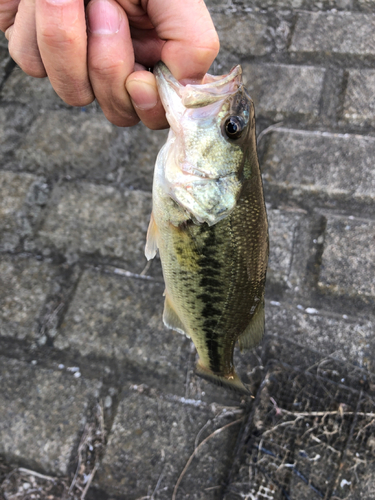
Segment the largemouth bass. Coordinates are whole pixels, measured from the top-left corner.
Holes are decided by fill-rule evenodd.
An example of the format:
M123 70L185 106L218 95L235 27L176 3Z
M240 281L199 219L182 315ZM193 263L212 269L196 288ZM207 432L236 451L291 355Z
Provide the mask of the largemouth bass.
M264 293L268 255L268 226L256 146L254 105L242 83L241 67L237 66L227 75L216 77L207 74L202 84L182 86L161 61L154 69L160 95L170 127L168 139L158 155L155 168L153 190L153 206L145 251L147 259L152 259L159 248L165 283L165 301L163 319L166 326L186 335L194 341L199 357L196 369L199 375L219 385L223 385L244 393L248 392L235 370L233 363L233 352L237 339L241 349L253 347L259 343L264 331Z

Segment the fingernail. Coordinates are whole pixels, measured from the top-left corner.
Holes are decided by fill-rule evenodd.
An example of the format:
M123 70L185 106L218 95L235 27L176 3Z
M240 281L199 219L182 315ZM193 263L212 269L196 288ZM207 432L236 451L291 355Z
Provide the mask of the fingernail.
M96 0L93 4L89 3L88 22L90 32L94 34L114 34L119 31L121 19L118 8L113 4L106 0Z
M126 86L134 105L139 109L145 111L150 110L155 107L158 101L158 95L155 87L145 82L137 80L133 80L128 82Z

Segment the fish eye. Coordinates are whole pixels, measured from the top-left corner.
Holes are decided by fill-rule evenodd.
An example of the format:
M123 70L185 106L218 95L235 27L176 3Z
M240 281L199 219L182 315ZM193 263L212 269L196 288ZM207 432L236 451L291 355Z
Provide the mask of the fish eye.
M230 116L225 122L224 127L225 133L229 139L235 140L241 137L245 124L242 118L237 116Z

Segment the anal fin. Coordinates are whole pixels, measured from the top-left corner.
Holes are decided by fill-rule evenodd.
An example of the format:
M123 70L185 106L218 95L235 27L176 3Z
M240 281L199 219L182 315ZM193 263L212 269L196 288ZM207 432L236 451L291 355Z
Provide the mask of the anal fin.
M163 316L163 321L166 327L174 330L190 338L189 335L187 335L185 326L184 325L175 311L168 298L167 293L165 297Z
M158 231L153 214L152 212L151 214L150 221L147 233L147 236L145 250L145 255L148 261L154 258L158 249L157 238Z
M248 326L238 339L240 350L249 349L254 347L259 344L263 336L264 332L265 323L264 300L260 303L258 307Z

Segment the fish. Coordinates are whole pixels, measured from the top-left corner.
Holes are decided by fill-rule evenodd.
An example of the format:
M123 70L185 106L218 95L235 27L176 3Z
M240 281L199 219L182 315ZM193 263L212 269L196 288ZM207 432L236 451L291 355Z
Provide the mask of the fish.
M158 89L170 128L167 140L157 156L153 182L152 209L145 250L148 261L159 252L165 283L163 321L166 326L192 339L199 357L195 373L207 380L241 394L249 394L249 390L236 372L233 361L234 348L237 341L241 350L255 347L263 337L265 319L264 296L269 247L268 224L256 144L254 104L242 81L242 70L239 64L224 76L205 75L202 83L182 85L172 74L163 62L159 62L154 68Z

